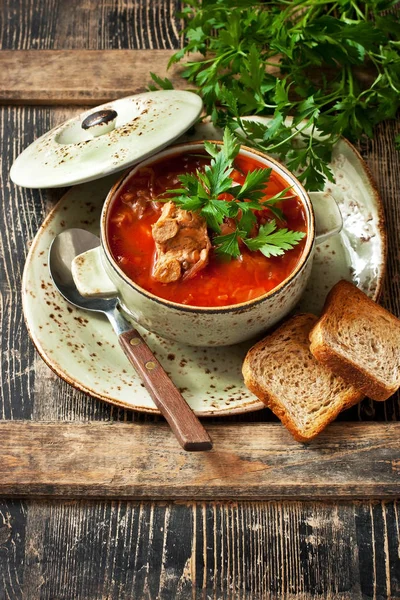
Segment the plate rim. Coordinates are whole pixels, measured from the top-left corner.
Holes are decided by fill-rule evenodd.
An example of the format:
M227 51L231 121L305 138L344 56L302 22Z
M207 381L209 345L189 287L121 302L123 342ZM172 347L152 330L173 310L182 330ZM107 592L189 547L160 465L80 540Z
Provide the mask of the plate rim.
M160 411L154 406L145 407L132 405L88 387L72 378L44 351L39 340L31 328L27 316L27 297L29 293L27 289L28 265L43 233L54 218L54 214L66 193L70 190L71 186L50 211L41 224L32 241L28 252L26 256L21 283L22 309L25 325L36 350L43 361L58 377L79 391L113 406L146 414L161 415ZM339 141L343 141L358 160L366 176L372 191L375 204L377 208L377 225L382 243L382 258L375 288L372 297L373 301L378 301L382 293L387 267L388 244L384 206L377 184L369 167L355 146L347 138L341 137ZM254 395L254 401L247 401L235 408L230 408L201 411L194 410L195 414L201 418L224 417L258 411L268 407Z
M359 151L349 140L342 136L339 141L343 141L359 160L373 192L375 202L378 209L378 215L377 226L379 230L382 242L382 256L381 269L377 279L377 284L372 298L376 303L380 298L382 293L387 272L388 244L388 238L386 226L386 218L384 204L376 182L371 170Z
M94 389L86 386L73 378L60 368L59 364L51 359L51 356L45 352L39 340L31 328L27 316L27 308L26 304L29 293L27 290L28 264L33 254L41 236L53 219L54 213L61 202L65 194L61 197L45 218L34 237L30 246L25 262L21 284L22 309L25 324L30 338L37 352L46 365L61 379L79 391L99 400L117 407L135 411L146 414L151 414L161 416L159 409L155 406L146 407L129 404L122 401L117 398L102 394ZM264 409L266 405L254 395L254 400L247 401L236 408L217 409L202 411L201 412L194 410L195 414L200 417L222 417L248 413Z

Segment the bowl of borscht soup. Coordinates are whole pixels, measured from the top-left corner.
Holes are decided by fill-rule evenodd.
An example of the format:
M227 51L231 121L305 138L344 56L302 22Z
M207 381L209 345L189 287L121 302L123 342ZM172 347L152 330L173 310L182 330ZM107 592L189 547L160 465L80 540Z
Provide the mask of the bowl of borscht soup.
M305 288L311 271L315 239L314 213L309 195L295 177L281 164L272 158L245 146L239 146L227 131L222 142L192 142L172 146L135 166L116 183L106 198L101 217L101 246L80 257L80 278L95 276L97 289L113 290L120 297L121 306L137 323L162 336L187 344L201 346L231 345L252 338L275 324L294 308Z

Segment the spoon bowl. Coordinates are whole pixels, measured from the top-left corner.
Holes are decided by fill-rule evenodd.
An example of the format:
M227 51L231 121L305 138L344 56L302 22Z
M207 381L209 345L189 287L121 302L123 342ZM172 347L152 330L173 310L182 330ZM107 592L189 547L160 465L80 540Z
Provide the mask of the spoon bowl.
M78 229L69 229L59 234L53 241L50 247L49 257L50 273L54 283L58 290L67 301L79 308L87 310L105 313L117 307L118 303L118 298L87 298L81 295L78 291L72 275L71 265L75 257L82 253L100 246L100 241L98 237L84 230Z

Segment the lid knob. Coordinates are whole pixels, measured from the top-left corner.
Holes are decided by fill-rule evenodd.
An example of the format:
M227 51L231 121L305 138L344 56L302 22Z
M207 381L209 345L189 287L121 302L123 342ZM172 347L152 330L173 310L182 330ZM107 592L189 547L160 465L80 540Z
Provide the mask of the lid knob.
M86 117L81 123L81 127L85 130L90 130L90 133L95 137L102 135L111 131L115 128L116 120L118 115L116 111L112 109L104 109L95 112Z

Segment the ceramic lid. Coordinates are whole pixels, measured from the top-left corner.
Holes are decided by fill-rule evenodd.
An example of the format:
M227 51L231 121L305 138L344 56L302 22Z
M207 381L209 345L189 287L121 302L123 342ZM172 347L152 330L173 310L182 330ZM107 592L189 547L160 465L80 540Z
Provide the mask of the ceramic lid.
M14 183L23 187L36 188L62 187L94 180L124 169L156 153L171 143L179 137L196 122L202 110L202 101L198 95L190 92L174 90L152 91L116 100L95 108L90 109L46 133L34 142L20 154L12 165L10 176Z

